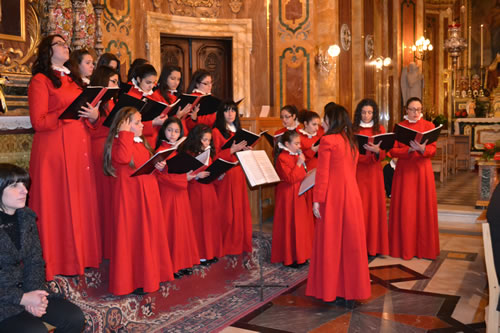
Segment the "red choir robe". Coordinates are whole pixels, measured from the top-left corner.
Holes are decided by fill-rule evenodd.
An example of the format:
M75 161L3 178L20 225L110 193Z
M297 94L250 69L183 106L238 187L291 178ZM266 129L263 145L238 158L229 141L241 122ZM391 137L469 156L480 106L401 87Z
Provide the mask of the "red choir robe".
M186 174L169 174L166 166L162 173L157 173L162 201L162 205L165 218L163 222L166 226L173 267L175 272L183 269L190 268L200 263L200 257L193 225L193 221L189 197L187 190L188 183ZM163 141L157 151L168 149L173 145ZM176 154L174 153L168 157L172 158Z
M94 171L91 154L91 142L89 128L94 126L87 120L59 120L58 118L62 113L83 90L66 75L56 71L62 82L61 88L55 88L49 78L39 73L32 78L28 90L30 118L34 131L29 170L32 183L30 190L29 207L35 211L38 217L37 221L46 269L46 279L51 281L56 274L71 275L83 275L85 267L98 267L101 261L101 240L98 217Z
M297 129L297 131L300 135L301 145L301 149L306 159L305 161L306 163L307 171L311 171L317 167L317 153L311 149L316 142L324 135L324 130L321 126L315 136L313 136L306 132L302 129ZM306 197L307 205L308 209L312 210L313 198L313 190L309 190L302 195Z
M94 128L90 130L93 163L95 171L96 188L99 217L99 222L101 234L102 250L104 259L109 259L111 254L110 241L110 236L113 232L111 227L112 225L113 216L111 208L111 198L113 194L112 188L113 178L104 174L103 163L104 146L110 129L102 124L113 108L115 103L111 99L104 107L106 114L99 116Z
M222 228L223 242L223 254L237 255L243 252L252 252L252 219L247 190L246 179L241 166L237 165L229 170L220 181L216 181L216 190L219 201L224 203L219 220ZM234 162L237 161L236 155L231 155L229 148L222 150L221 148L234 134L233 132L228 139L224 138L218 129L214 128L212 133L217 156L225 160Z
M152 121L144 121L143 135L147 140L150 146L154 149L158 135L158 132L161 126L153 126ZM159 89L155 90L152 94L145 96L142 91L141 91L134 86L132 86L128 93L131 96L139 99L143 99L145 97L152 100L163 103L166 103L165 99L164 99L159 90Z
M317 220L315 227L315 235L306 290L306 295L322 299L326 301L334 301L338 296L349 300L356 299L366 299L370 297L371 292L366 245L366 240L361 199L356 180L356 167L358 152L353 156L350 145L341 134L324 135L321 139L318 157L318 163L314 193L314 202L320 203L320 212L321 218Z
M302 165L297 166L298 155L293 155L284 150L279 155L276 161L276 170L282 182L277 185L275 193L275 207L273 225L271 262L276 263L283 262L284 265L289 265L294 262L301 264L310 259L312 250L312 243L314 235L314 226L312 210L312 206L308 207L306 199L304 195L300 196L298 195L301 182L306 175L306 171Z
M386 255L389 253L388 230L385 192L383 174L381 162L385 157L385 151L381 150L378 156L370 151L359 155L356 175L358 186L362 200L365 225L367 250L370 255L382 254ZM377 135L373 131L373 127L367 128L360 127L359 134L369 136ZM379 134L386 133L384 127L380 124Z
M203 124L207 125L212 128L214 125L216 118L216 112L210 114L198 116L196 121L193 121L191 117L189 116L186 117L186 124L188 131L189 131L199 124ZM204 94L197 91L191 93L192 95L196 95L200 96Z
M173 271L164 217L158 184L155 174L130 177L133 172L150 158L150 153L142 142L135 142L133 132L121 131L115 139L112 148L112 164L115 169L116 176L113 183L114 195L112 199L112 206L114 218L110 263L109 284L109 291L116 295L123 295L128 294L139 288L143 288L145 292L152 292L158 289L160 282L173 280ZM135 167L129 166L132 160Z
M430 158L436 153L436 143L428 144L423 155L416 151L409 152L409 147L397 141L390 153L392 157L398 158L392 185L391 200L389 219L389 247L391 256L408 260L414 257L431 259L435 259L440 253L439 240L437 203L434 175ZM435 127L431 122L422 119L415 123L410 123L407 119L399 124L422 133Z
M274 137L275 136L282 133L286 132L289 129L285 127L279 129L274 133ZM297 125L293 130L298 131L299 128L301 128Z
M213 182L209 184L203 184L194 179L188 183L188 190L189 198L193 220L194 231L196 236L200 258L205 259L211 259L223 256L222 237L222 231L220 221L221 211L222 211Z

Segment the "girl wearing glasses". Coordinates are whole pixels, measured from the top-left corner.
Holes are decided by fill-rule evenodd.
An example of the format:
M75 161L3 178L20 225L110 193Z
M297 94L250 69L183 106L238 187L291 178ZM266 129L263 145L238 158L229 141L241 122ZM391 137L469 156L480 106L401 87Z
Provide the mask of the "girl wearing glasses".
M390 152L392 156L399 159L394 173L389 220L389 229L390 255L408 260L414 257L431 259L435 259L439 254L439 240L437 206L434 175L430 158L436 153L436 142L427 145L425 141L421 144L414 141L408 146L396 141L394 147ZM420 132L424 132L435 128L434 124L422 118L422 101L416 97L411 97L406 104L407 114L404 121L399 124Z
M109 128L103 125L103 123L115 105L115 101L111 99L105 103L99 106L99 118L96 124L96 129L91 131L92 152L93 162L95 170L95 174L100 224L101 229L103 256L108 260L110 256L110 243L109 238L112 233L110 229L111 222L113 217L111 211L109 200L112 196L112 181L111 177L105 175L103 169L103 155L106 138L109 132ZM90 83L93 86L114 87L118 87L119 83L119 75L113 68L105 66L100 66L95 70Z
M46 263L46 278L51 281L56 274L69 275L83 275L85 267L98 267L101 261L101 241L97 215L97 206L94 170L91 154L91 142L89 129L94 128L99 114L98 108L82 107L79 120L60 120L59 116L83 90L70 78L68 69L62 65L69 59L69 49L64 39L59 35L52 35L43 39L38 48L38 55L32 69L33 76L28 89L28 97L31 123L35 132L33 139L30 162L30 174L32 182L29 205L38 215L40 238Z
M299 113L297 107L294 105L285 105L280 111L280 116L282 123L284 127L280 129L275 132L275 136L283 133L288 130L295 130L298 128L299 124L298 117Z
M199 95L199 96L211 94L213 83L213 79L210 73L206 70L202 69L199 69L193 73L187 92L188 94ZM200 116L196 115L199 108L191 111L190 118L187 118L186 123L189 131L198 124L205 124L209 126L209 127L213 127L216 119L216 110L210 114Z
M357 167L356 177L363 204L363 208L366 234L366 241L368 254L372 256L379 254L388 254L389 250L387 220L386 203L384 188L384 182L381 162L385 157L385 151L381 150L379 145L369 143L364 146L366 153L359 155ZM363 99L358 104L355 111L353 129L354 133L369 136L385 133L384 127L379 124L379 110L377 104L371 99Z

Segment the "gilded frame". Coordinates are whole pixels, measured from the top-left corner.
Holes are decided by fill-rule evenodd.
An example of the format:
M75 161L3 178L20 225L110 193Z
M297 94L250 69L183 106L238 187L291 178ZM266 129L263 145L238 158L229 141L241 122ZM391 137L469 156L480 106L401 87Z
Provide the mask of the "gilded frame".
M26 34L25 13L25 0L17 0L19 4L20 16L20 31L19 35L5 34L2 33L1 28L0 29L0 39L7 40L20 41L24 42L26 39ZM1 8L1 2L0 4L0 10ZM14 0L10 0L8 1L12 1ZM0 16L1 18L1 13Z

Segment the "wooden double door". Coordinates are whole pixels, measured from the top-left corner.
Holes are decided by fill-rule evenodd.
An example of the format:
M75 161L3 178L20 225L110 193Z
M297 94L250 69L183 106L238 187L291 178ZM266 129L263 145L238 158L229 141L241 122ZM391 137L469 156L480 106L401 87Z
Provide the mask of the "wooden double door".
M212 90L212 94L222 99L232 99L233 95L232 86L232 43L231 39L209 39L186 37L182 37L163 35L161 38L161 60L162 66L169 64L179 66L182 71L182 91L186 92L190 82L192 74L198 69L204 69L211 73L213 83Z

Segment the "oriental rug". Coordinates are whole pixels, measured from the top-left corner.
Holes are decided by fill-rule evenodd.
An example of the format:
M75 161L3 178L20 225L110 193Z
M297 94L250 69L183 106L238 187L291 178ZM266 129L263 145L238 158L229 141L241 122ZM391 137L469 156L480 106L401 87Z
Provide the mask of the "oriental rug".
M226 256L210 266L195 266L193 275L161 284L158 291L142 296L133 295L115 296L108 293L108 263L103 263L99 269L87 269L84 276L76 277L58 276L48 284L54 290L62 293L84 311L87 321L86 332L118 332L122 333L143 332L217 332L298 284L307 278L308 266L296 269L270 263L271 243L271 235L265 234L259 239L258 233L254 233L252 255ZM288 287L274 287L264 288L263 301L260 302L260 288L241 288L236 285L257 284L260 278L258 255L262 255L264 283L275 285L284 285Z

